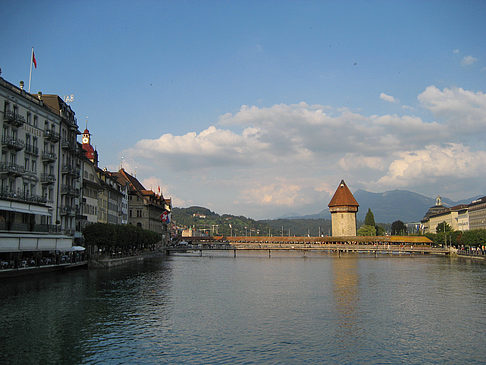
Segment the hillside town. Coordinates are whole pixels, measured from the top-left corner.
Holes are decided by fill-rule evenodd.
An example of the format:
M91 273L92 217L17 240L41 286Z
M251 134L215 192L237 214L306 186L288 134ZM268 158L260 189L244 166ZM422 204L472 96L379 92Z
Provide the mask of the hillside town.
M143 186L137 178L122 167L116 172L98 166L98 153L91 143L91 134L87 128L81 133L73 110L60 96L40 93L34 95L25 91L23 82L16 86L0 77L0 121L2 130L0 172L0 259L2 266L8 266L15 262L17 266L24 252L35 253L34 261L50 261L49 252L72 252L83 247L83 228L92 223L127 224L158 233L163 241L169 239L169 220L172 203L170 198L165 198L160 190L155 192ZM81 144L77 139L82 134Z

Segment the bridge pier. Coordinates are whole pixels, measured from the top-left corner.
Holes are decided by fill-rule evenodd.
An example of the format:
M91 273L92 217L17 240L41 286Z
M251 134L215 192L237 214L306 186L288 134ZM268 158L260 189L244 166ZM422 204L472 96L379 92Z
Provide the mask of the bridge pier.
M234 251L234 258L236 258L236 249L232 250Z
M202 250L200 250L200 255L198 256L202 257Z
M271 255L271 251L269 248L268 252L268 256L270 259Z

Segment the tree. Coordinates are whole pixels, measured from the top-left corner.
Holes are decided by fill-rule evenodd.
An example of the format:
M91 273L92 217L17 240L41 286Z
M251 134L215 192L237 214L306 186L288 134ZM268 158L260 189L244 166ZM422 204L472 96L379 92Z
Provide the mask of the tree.
M367 214L366 213L364 224L366 225L375 227L376 225L375 221L374 216L370 208L369 207Z
M384 236L386 232L385 228L381 227L383 226L376 225L375 227L376 231L376 235L379 236Z
M439 223L436 228L436 232L439 233L448 232L452 231L452 227L444 221L440 223Z
M363 225L358 229L357 234L359 236L376 236L376 229L374 226L368 225Z
M392 223L391 230L391 234L394 235L404 235L407 233L407 229L405 225L402 221L398 220Z

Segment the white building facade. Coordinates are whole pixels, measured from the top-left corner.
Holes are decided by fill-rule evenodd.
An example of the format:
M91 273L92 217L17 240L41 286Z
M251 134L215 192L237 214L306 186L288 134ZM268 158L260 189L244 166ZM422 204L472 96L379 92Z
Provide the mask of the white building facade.
M61 225L63 210L61 191L63 187L61 173L63 160L59 158L61 149L60 141L61 137L60 133L63 122L62 116L52 111L42 99L42 95L34 96L0 77L0 128L2 132L1 143L0 178L0 252L18 252L69 249L73 243L73 226Z

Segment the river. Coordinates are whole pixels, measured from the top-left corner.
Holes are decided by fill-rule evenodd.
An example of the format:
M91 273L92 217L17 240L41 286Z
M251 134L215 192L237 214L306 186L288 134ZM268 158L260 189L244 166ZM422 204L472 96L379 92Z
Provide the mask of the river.
M172 256L116 268L100 270L81 270L65 273L55 273L0 281L0 363L5 364L254 364L444 364L486 364L486 263L462 259L428 256L381 256L377 258L354 254L339 257L317 253L304 257L300 254L285 253L268 255L248 253L235 258L225 254L205 256Z

